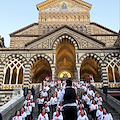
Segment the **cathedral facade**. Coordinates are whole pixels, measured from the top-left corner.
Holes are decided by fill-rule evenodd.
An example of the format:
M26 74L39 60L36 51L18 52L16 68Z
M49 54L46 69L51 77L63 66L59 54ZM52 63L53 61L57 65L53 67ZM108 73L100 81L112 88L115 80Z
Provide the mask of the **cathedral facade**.
M119 87L120 77L120 34L97 23L90 21L90 12L92 5L81 0L47 0L37 5L38 13L39 11L38 23L34 23L16 31L10 34L11 39L10 44L10 48L0 48L0 89L12 89L16 87L31 87L32 84L36 85L42 82L46 78L44 77L49 77L53 80L57 81L58 79L62 79L65 75L74 79L78 80L82 79L86 80L91 75L93 76L95 84L98 87L108 86L111 87Z

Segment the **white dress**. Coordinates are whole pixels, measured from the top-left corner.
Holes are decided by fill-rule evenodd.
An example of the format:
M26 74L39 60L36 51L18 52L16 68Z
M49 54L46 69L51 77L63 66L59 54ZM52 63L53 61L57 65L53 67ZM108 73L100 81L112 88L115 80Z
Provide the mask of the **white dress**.
M92 104L91 103L90 108L91 111L96 110L98 109L98 105L96 104L94 104L96 105Z
M20 116L16 116L11 119L13 120L22 120L22 117Z
M88 118L85 114L84 116L79 115L77 119L78 120L88 120Z
M52 96L50 100L51 105L53 105L57 104L57 98L55 97L53 98Z
M27 116L26 112L22 113L21 114L22 120L26 120L25 119Z
M97 120L102 120L103 118L103 111L100 111L99 108L96 112L96 114Z
M100 97L95 97L95 99L94 99L97 103L97 105L102 105L102 98Z
M46 114L42 115L44 114L40 114L38 117L38 120L49 120L47 112Z
M63 120L63 116L61 114L58 116L54 115L56 116L52 119L54 120Z
M25 107L25 111L27 115L30 115L32 111L32 107L30 106L25 106L24 109Z
M101 120L113 120L111 113L105 115L104 113L103 115L103 119Z

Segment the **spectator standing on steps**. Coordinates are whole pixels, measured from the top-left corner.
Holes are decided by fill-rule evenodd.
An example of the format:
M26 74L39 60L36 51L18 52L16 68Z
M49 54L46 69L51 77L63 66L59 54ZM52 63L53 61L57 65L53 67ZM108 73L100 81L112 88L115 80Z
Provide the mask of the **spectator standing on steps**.
M34 99L35 93L34 84L31 89L31 91Z

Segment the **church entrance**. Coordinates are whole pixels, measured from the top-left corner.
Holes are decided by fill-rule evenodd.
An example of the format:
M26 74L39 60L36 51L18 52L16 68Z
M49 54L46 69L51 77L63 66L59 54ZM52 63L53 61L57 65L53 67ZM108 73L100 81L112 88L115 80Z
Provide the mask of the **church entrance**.
M42 58L38 58L38 60L36 60L36 61L33 65L31 69L31 73L30 76L32 83L42 83L42 81L46 78L44 77L48 77L51 76L52 72L51 73L51 68L49 63L46 59Z
M61 43L60 43L56 49L56 74L57 78L61 78L59 79L66 78L70 78L74 77L75 69L75 49L72 43L65 38L66 39L63 39Z
M100 67L95 60L95 59L87 57L82 63L80 71L81 79L83 79L85 81L89 81L90 80L90 76L93 76L94 82L101 82L101 74Z

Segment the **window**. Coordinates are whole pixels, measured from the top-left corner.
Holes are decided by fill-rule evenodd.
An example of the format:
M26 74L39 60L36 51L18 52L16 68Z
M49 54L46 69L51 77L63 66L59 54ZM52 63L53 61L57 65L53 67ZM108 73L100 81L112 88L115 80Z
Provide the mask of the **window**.
M49 32L49 27L47 27L47 32Z
M107 67L106 65L107 69L109 82L112 82L117 83L115 82L120 82L120 78L119 80L120 76L120 63L118 57L111 57L113 58L109 58L106 62L107 62Z
M88 28L84 27L84 32L87 33L87 29Z
M67 9L67 5L64 3L63 2L62 9Z
M51 30L55 29L53 28L52 26Z
M43 27L43 34L45 34L45 27Z
M80 16L78 16L78 21L80 21Z
M76 25L76 30L78 30L78 27Z
M25 70L25 66L24 66L22 61L20 59L14 58L8 62L5 66L4 71L4 84L22 84L23 82L23 74Z
M80 27L80 31L83 31L83 29L84 28Z

